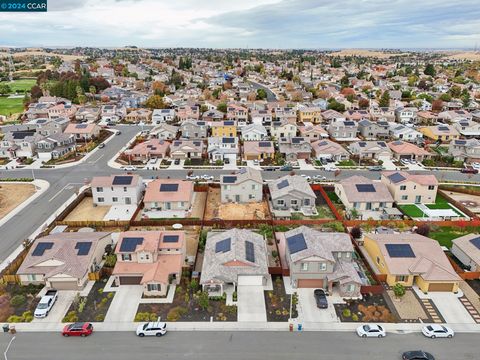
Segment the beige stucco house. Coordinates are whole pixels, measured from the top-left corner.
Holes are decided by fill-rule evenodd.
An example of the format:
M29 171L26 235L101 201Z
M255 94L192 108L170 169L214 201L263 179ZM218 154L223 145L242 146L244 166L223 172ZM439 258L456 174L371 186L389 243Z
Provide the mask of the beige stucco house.
M382 183L386 185L395 202L398 204L410 204L417 203L430 204L435 203L438 187L438 182L435 176L431 174L416 175L401 171L389 171L387 172L383 172L381 178Z

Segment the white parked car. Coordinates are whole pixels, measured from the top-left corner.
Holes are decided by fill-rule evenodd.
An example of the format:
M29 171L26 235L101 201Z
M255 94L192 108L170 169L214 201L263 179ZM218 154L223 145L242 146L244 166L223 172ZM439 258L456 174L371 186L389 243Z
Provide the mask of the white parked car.
M136 333L136 335L140 337L149 336L155 336L159 337L164 335L167 332L166 327L166 323L164 322L149 322L144 324L140 324L137 328Z
M334 172L338 170L338 168L334 165L326 165L324 168L325 171Z
M473 168L478 169L480 170L480 163L476 162L474 162L471 164Z
M125 166L124 165L123 170L128 171L135 171L137 170L135 166Z
M422 332L424 336L434 339L435 338L452 338L454 335L454 331L451 329L442 325L432 324L434 325L428 325L422 328Z
M194 180L198 180L201 178L197 175L187 175L186 178L187 180L191 180L196 181Z
M356 331L358 335L358 336L366 338L367 337L372 337L381 338L386 336L386 334L385 330L382 326L375 324L366 324L359 326Z
M210 175L204 174L206 175L202 175L201 178L203 180L209 181L213 181L214 179L214 177Z
M311 181L311 177L307 175L304 174L300 175L308 181Z

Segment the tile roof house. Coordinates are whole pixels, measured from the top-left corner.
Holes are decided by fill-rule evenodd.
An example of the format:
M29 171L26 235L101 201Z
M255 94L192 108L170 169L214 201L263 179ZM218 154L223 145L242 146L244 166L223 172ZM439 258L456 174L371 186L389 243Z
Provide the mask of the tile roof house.
M452 246L450 250L453 255L463 264L466 266L469 271L480 272L480 234L471 233L452 240Z
M182 122L189 119L198 120L200 117L200 110L198 106L190 106L187 105L183 106L179 106L177 110L176 111L176 117L180 120L178 121Z
M32 284L44 284L48 288L53 288L59 290L82 290L88 281L88 274L99 270L101 261L107 245L112 243L111 234L108 232L70 232L62 233L52 234L36 239L18 270L16 271L22 285Z
M279 138L278 141L279 147L279 151L284 157L286 161L295 161L299 159L310 159L312 152L312 147L310 143L310 139L302 137L292 137L290 138Z
M391 159L392 153L390 149L384 141L358 141L349 145L349 150L353 155L357 155L361 159L371 159L382 160L382 161Z
M272 115L271 111L264 109L260 109L258 110L252 110L251 113L251 119L253 124L261 125L269 128L272 122Z
M236 137L237 135L237 125L236 121L230 120L225 120L227 121L213 122L210 124L211 132L211 136L214 137Z
M161 159L166 158L169 152L170 147L170 143L168 141L161 139L151 139L146 141L138 143L131 149L125 151L125 154L135 161L146 161L150 159Z
M430 204L435 203L438 187L438 182L434 174L412 174L402 171L384 171L381 176L381 181L386 185L394 200L398 204L411 204L415 203Z
M420 162L427 158L431 158L433 154L432 154L425 150L411 143L403 141L397 140L387 144L391 150L395 159L399 160L402 159L412 159Z
M423 134L420 132L412 128L401 124L393 123L389 123L389 133L393 138L401 140L414 141L418 140L423 139Z
M186 120L181 123L180 127L181 137L185 139L203 139L207 137L207 133L208 129L207 123L205 121L191 120Z
M307 122L303 124L305 125L300 125L298 128L301 137L307 138L311 140L311 141L315 141L321 139L328 138L329 136L328 132L321 126L319 125L315 125L309 122Z
M337 143L330 140L324 139L326 140L319 140L312 143L312 147L315 158L320 159L332 159L336 161L348 160L350 158L350 154L344 147Z
M205 246L204 257L200 280L203 289L212 295L219 294L223 294L226 286L232 286L235 288L239 285L265 285L268 277L268 265L266 241L263 236L250 230L233 228L229 230L220 232L212 231L208 233Z
M385 234L373 234L369 233L364 235L364 243L363 247L368 255L370 264L374 266L377 273L386 275L386 282L389 286L393 286L398 283L407 286L417 285L424 294L433 291L457 292L461 278L458 276L440 245L437 241L415 233Z
M93 203L97 205L105 205L109 206L116 205L131 205L140 204L142 193L144 189L143 179L137 175L112 175L110 176L103 176L93 177L91 184Z
M280 217L290 217L292 212L300 212L307 216L317 215L317 213L315 204L316 196L306 179L298 175L287 175L268 183L272 208L275 216Z
M219 160L220 161L227 161L231 164L236 164L237 156L239 153L239 146L237 137L208 137L208 146L207 151L209 159L214 162Z
M439 140L443 142L449 142L452 140L458 139L460 136L459 132L451 125L441 124L433 126L421 127L418 130L426 137L430 139L435 141Z
M166 210L179 211L177 210L189 211L192 205L194 194L194 184L190 181L171 179L156 179L147 184L143 201L144 201L144 210Z
M152 111L148 109L144 109L142 108L140 109L136 109L128 113L125 118L126 121L132 123L150 123L151 121Z
M480 137L480 123L476 122L472 120L471 121L467 120L462 120L453 124L453 127L464 137L468 139L469 138L476 138Z
M15 130L7 132L1 141L0 154L1 157L5 157L10 159L26 157L29 158L33 157L36 153L36 146L37 142L43 139L44 137L38 133L35 129L31 130Z
M263 181L261 171L250 167L246 167L234 173L226 175L221 175L220 177L221 203L231 202L240 203L260 202L263 198Z
M89 141L99 136L101 128L96 124L93 123L89 124L81 123L83 124L71 123L65 129L64 133L69 134L73 134L78 141Z
M340 119L335 119L328 125L327 130L332 138L338 141L353 141L357 140L358 127L358 123L354 121L342 118Z
M266 128L262 125L252 123L241 128L241 136L242 140L247 141L258 141L266 139L268 136Z
M319 107L306 107L304 108L299 110L298 113L298 118L300 122L307 122L315 124L321 123L323 119L322 116L322 109Z
M454 140L450 142L448 150L448 154L454 158L454 160L458 161L475 162L480 160L480 140L475 139L460 139Z
M243 144L243 158L246 160L256 160L269 159L273 159L275 154L275 150L274 145L272 141L245 141Z
M273 121L270 128L270 133L273 138L277 139L284 138L288 138L295 137L297 133L297 126L295 123L291 123L286 121Z
M229 120L232 120L240 122L244 122L248 121L248 109L242 106L237 104L232 103L228 105L227 110L226 118Z
M360 296L360 289L362 282L354 265L353 257L354 251L349 235L344 233L321 232L305 226L301 226L283 233L277 234L285 243L285 258L290 270L290 279L292 288L323 288L332 293L337 291L341 297L350 297L355 298Z
M117 257L117 261L113 273L116 285L120 286L125 285L143 285L144 291L144 295L151 296L166 296L169 285L179 283L182 272L182 268L185 263L186 246L185 235L184 231L128 231L119 234L119 237L115 251Z
M205 150L204 144L202 140L174 140L170 146L170 157L174 159L202 159L203 154Z
M389 137L389 126L388 122L384 121L380 121L374 122L367 120L361 120L358 124L359 134L366 140L376 140L385 139Z
M160 123L162 124L156 126L152 129L149 131L149 135L157 139L170 140L176 139L176 138L179 128L180 127L164 123Z
M154 109L152 115L152 124L157 125L168 122L173 122L175 119L175 110L173 109Z
M74 135L68 134L58 133L47 136L37 142L37 152L38 158L48 162L51 159L57 159L70 153L71 152L75 151L76 143Z

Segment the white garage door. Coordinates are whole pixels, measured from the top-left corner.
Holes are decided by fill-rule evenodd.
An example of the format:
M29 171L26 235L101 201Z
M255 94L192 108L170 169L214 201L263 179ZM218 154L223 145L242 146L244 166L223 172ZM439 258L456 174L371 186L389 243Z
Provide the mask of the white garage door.
M388 155L381 155L377 158L380 160L385 161L390 161L391 159L392 158Z
M260 285L260 286L264 284L264 280L263 276L255 276L251 275L253 276L239 276L238 281L238 285Z

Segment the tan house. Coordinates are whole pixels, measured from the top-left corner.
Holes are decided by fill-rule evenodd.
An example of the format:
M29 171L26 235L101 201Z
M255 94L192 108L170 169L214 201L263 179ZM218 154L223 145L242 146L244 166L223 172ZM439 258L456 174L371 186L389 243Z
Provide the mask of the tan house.
M466 266L469 271L478 272L480 271L480 234L469 234L452 240L452 244L451 251L454 256L462 263Z
M431 158L432 154L427 151L426 150L406 141L397 140L387 144L393 154L394 158L398 160L403 159L410 159L415 160L419 162L423 161L425 158Z
M243 143L243 156L245 160L253 160L270 159L274 159L275 153L275 149L272 141L247 141Z
M152 111L147 109L137 109L132 111L125 117L126 122L137 123L151 123Z
M131 149L126 151L125 150L125 154L135 161L145 161L151 159L162 159L168 156L170 147L170 143L162 139L151 139L137 144Z
M394 200L398 204L411 204L416 203L431 204L435 203L438 187L438 182L434 174L425 174L419 175L401 171L388 171L382 173L381 180L387 187Z
M319 107L306 107L308 108L300 109L298 112L298 116L299 122L304 122L302 123L309 122L315 124L322 122L322 109Z
M128 285L142 285L144 289L144 295L151 296L166 296L170 284L177 284L180 280L183 266L185 262L185 253L186 245L184 231L128 231L119 234L119 237L115 252L117 256L117 261L113 273L115 277L115 282L117 286Z
M101 129L97 124L93 123L88 124L84 123L78 124L74 123L70 123L66 128L64 132L66 134L74 134L76 141L89 141L99 136Z
M171 179L159 179L151 181L147 184L144 199L144 210L170 210L175 211L182 210L187 211L191 208L194 192L194 184L190 181Z

